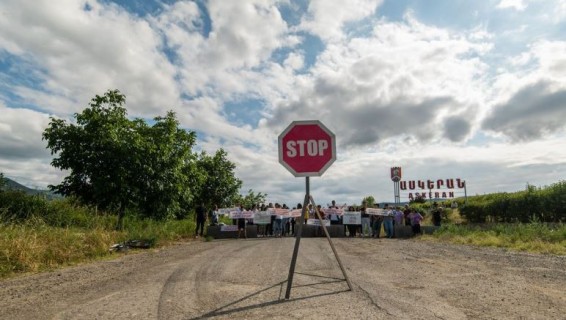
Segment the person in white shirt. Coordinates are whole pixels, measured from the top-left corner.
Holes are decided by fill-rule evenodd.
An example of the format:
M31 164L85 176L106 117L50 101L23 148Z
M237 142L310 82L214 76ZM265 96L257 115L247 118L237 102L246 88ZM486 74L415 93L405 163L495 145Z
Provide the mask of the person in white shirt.
M393 226L394 214L393 209L388 207L390 206L386 204L385 209L385 213L383 223L384 230L387 238L393 238L394 232Z

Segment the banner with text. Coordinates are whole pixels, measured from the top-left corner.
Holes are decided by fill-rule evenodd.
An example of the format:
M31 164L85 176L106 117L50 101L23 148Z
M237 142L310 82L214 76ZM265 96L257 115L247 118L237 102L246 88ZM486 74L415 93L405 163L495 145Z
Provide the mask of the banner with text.
M343 213L343 224L346 225L361 225L361 212L356 212L348 211Z

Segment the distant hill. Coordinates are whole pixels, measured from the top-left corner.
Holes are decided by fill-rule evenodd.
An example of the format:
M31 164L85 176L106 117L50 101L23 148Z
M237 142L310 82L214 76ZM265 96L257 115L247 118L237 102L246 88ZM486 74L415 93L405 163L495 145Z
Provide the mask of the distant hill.
M27 194L32 195L44 195L49 199L58 199L62 198L62 196L58 194L56 194L49 190L44 190L32 189L25 186L9 178L4 178L6 182L5 187L8 190L14 190L21 191Z

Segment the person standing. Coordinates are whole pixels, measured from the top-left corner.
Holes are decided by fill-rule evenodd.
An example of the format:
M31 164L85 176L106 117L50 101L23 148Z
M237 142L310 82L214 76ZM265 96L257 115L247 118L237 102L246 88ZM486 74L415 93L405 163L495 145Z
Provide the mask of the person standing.
M403 222L403 219L404 215L400 207L396 207L394 211L394 226L402 226Z
M405 224L405 226L411 226L411 222L410 215L411 211L409 207L409 205L405 205L404 211L403 212Z
M413 233L415 235L420 235L421 233L421 229L420 224L423 219L422 215L419 213L414 210L416 209L412 209L410 215Z
M204 225L206 221L206 210L204 205L205 204L201 202L201 204L196 207L195 212L196 227L195 232L195 237L198 238L200 234L201 238L202 237L204 232ZM199 229L200 227L200 231L199 233Z
M315 215L314 210L312 204L309 203L305 212L304 220L304 224L307 224L308 219L312 216L313 218Z
M366 230L367 232L367 237L371 236L371 231L372 233L370 222L370 217L366 210L367 208L367 204L365 200L362 203L361 210L360 208L361 214L361 236L364 237L366 236Z
M350 238L351 237L356 237L356 231L358 227L358 225L352 224L346 224L345 226L347 229ZM355 212L355 208L352 206L351 205L348 209L349 212Z
M438 206L438 203L434 201L433 206L432 215L433 225L439 227L441 226L442 214L442 208Z
M275 220L275 215L273 212L270 216L270 223L266 226L267 228L267 233L269 237L273 236L273 232ZM269 203L267 208L269 209L273 209L274 207L273 203Z
M329 214L330 218L331 225L339 225L340 223L340 221L339 216L335 210L339 209L338 208L336 205L335 200L332 200L332 203L330 207L329 205L329 209L333 209L330 211L333 212Z
M382 215L374 214L376 215L372 215L372 237L379 238L380 238L381 229L382 227L383 217ZM375 204L376 209L377 208L379 207L378 204Z
M246 226L246 219L242 217L241 217L237 219L238 221L238 238L241 238L242 231L245 239L247 239ZM244 208L243 205L240 205L239 208L239 212L242 213L244 212Z
M402 211L401 212L401 207L397 206L394 211L394 226L393 228L394 232L394 236L396 237L398 236L396 228L397 229L398 229L403 225L403 221L404 215Z
M287 236L288 232L289 234L290 226L290 217L286 216L285 216L283 217L282 218L282 236ZM286 209L289 210L289 207L285 204L283 204L282 209Z
M392 209L386 204L385 207L385 211L383 223L385 234L387 238L393 238L393 222L394 216L393 218L394 213Z
M216 204L213 209L212 208L210 212L211 218L211 225L213 226L217 226L219 222L219 220L218 215L219 215L218 211L218 207Z

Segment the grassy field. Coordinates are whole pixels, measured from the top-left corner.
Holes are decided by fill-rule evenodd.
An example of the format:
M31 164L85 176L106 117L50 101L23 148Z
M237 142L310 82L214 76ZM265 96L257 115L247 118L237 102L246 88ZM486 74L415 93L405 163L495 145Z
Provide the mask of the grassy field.
M94 209L79 206L69 201L54 201L52 202L31 202L29 212L41 212L41 214L26 214L24 220L11 221L5 211L0 210L0 242L0 278L5 278L21 274L39 272L96 260L111 258L113 254L109 250L112 245L130 240L144 240L156 246L163 246L175 241L191 238L194 233L195 222L191 219L159 221L135 218L134 215L126 217L123 230L115 231L116 216L98 212ZM459 214L458 210L447 210L443 227L433 234L420 237L425 241L437 241L480 246L504 247L513 250L550 254L566 255L566 225L562 224L531 223L523 224L518 223L467 225L465 220ZM425 214L424 225L430 225L430 214Z
M566 255L566 225L562 224L551 225L539 223L530 223L526 224L490 224L474 226L449 224L443 226L433 234L424 236L423 239L431 241L440 241L461 244L490 247L500 247L512 250L548 254Z
M113 255L109 250L112 245L129 240L145 240L157 246L162 246L174 241L190 237L194 231L194 222L190 220L161 221L128 219L123 231L115 231L112 227L113 217L93 217L99 222L92 221L90 227L58 227L50 226L40 219L30 219L24 223L12 224L0 224L0 279L24 273L39 272L90 261L107 258Z

